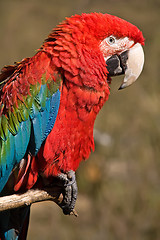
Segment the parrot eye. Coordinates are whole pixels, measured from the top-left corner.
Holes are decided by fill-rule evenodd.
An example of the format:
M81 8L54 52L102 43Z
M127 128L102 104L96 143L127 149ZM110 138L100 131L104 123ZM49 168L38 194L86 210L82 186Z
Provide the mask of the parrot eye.
M115 37L111 36L109 36L107 40L107 41L110 45L114 44L116 40Z

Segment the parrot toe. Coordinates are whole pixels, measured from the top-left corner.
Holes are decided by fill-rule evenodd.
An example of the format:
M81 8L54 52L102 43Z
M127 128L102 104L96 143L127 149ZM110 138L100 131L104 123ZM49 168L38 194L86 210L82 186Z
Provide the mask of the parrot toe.
M58 181L59 179L62 183L64 187L63 196L63 200L61 204L59 206L62 208L63 212L65 215L69 215L73 213L75 216L74 209L78 193L78 190L76 180L75 172L72 170L71 170L65 174L63 173L62 173L58 175Z

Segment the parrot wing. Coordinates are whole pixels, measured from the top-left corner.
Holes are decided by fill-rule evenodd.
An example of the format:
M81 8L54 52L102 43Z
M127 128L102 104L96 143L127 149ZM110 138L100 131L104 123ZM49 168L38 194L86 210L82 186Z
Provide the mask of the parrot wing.
M21 62L13 66L4 67L0 75L0 191L2 190L6 183L12 170L26 154L30 153L35 156L41 145L48 135L53 127L55 122L59 107L60 99L60 90L61 80L58 74L54 74L53 70L50 69L50 62L48 57L43 53L35 55L32 60L32 58L25 59Z

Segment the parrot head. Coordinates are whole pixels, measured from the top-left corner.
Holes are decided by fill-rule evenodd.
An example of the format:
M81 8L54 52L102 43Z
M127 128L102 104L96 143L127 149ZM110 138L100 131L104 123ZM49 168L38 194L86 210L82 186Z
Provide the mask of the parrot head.
M79 85L80 85L82 81L78 76L80 76L85 86L94 88L98 81L102 83L105 75L109 84L111 81L111 77L114 76L124 74L124 79L119 89L122 89L132 84L139 76L143 68L144 60L144 55L142 47L144 44L144 39L141 31L134 25L118 17L112 15L99 13L93 13L87 14L85 13L81 15L76 15L68 18L54 29L45 42L45 46L52 48L52 54L54 53L55 64L59 69L62 68L65 70L65 78ZM96 81L96 75L100 79ZM50 43L54 40L54 44Z
M141 32L134 26L127 22L125 25L128 25L128 28L129 32L125 35L127 36L119 35L118 32L113 31L113 33L105 38L100 44L100 48L103 54L106 63L109 76L114 76L118 75L125 74L124 80L119 89L122 89L126 87L131 85L132 83L136 81L142 71L144 63L144 54L142 46L144 44L144 40ZM123 21L120 18L119 22ZM120 27L123 28L123 25Z

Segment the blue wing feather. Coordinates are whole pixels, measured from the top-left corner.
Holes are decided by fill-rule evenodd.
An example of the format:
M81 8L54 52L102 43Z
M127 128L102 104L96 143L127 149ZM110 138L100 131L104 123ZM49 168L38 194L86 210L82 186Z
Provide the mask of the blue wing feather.
M46 139L46 138L50 132L53 127L58 113L60 101L60 92L58 89L57 93L52 96L51 100L50 109L49 116L45 132L43 139L43 140Z
M7 138L5 141L1 139L0 142L0 150L1 154L0 163L0 170L1 174L0 183L0 192L1 192L7 181L12 170L17 163L19 163L26 153L30 152L32 155L36 155L41 146L41 145L48 135L53 127L57 116L60 102L60 93L59 89L50 97L49 97L44 101L43 99L45 95L42 91L46 91L46 86L42 85L41 89L39 93L36 97L36 103L32 105L32 110L30 114L28 119L19 123L19 128L17 134L14 136L8 128Z
M32 125L31 136L29 145L28 150L33 154L31 155L36 155L41 145L48 135L53 127L57 116L59 107L60 99L60 92L58 89L57 92L54 94L53 94L51 98L46 101L46 107L44 111L41 111L37 113L33 114L34 116L32 119Z

